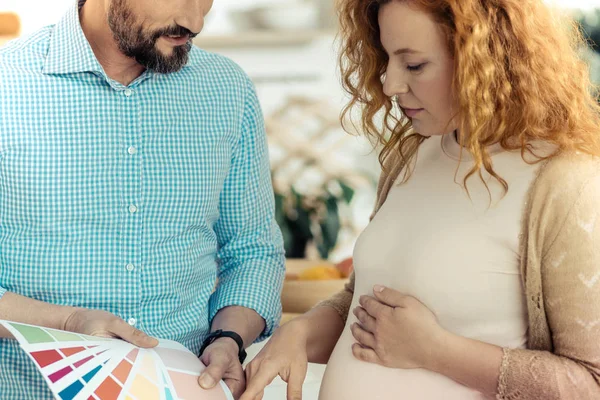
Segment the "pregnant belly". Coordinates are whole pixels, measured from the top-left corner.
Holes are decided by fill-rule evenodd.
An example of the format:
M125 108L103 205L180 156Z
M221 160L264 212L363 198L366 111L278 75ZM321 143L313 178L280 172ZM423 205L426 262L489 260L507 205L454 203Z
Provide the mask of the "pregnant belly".
M318 400L436 400L440 399L449 400L482 400L487 398L481 393L468 388L442 375L424 369L404 370L388 368L358 360L352 355L351 346L355 341L347 325L329 361L323 380Z

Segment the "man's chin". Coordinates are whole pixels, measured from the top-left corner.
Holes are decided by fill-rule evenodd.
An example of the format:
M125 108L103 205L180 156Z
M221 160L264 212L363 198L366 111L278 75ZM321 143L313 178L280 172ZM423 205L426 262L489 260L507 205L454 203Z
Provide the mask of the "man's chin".
M164 74L174 73L179 71L187 64L188 58L186 53L185 57L181 56L178 57L174 55L170 57L166 57L162 55L158 57L153 58L150 62L145 63L141 62L145 67L157 73Z
M155 49L157 53L166 58L172 57L175 52L175 47L170 45L166 42L166 40L161 37L157 41L155 45Z
M140 52L134 57L141 65L148 69L158 73L165 74L180 71L187 63L191 46L180 46L176 48L165 48L157 43L152 51Z

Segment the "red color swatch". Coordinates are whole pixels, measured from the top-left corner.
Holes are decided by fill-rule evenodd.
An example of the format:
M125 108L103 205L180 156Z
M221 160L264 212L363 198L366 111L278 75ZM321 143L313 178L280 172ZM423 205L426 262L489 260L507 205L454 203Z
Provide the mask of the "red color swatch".
M54 363L64 358L55 350L46 350L44 351L32 352L31 355L35 360L42 368Z

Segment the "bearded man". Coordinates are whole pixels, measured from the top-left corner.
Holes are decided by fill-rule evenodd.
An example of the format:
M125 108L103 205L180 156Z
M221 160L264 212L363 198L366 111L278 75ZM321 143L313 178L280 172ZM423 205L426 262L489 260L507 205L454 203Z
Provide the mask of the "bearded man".
M208 389L223 378L237 399L245 387L242 365L245 347L270 335L280 318L280 295L285 268L281 235L274 221L273 198L263 118L254 87L245 73L230 60L192 46L191 41L202 29L213 0L86 0L73 5L59 23L12 42L0 50L0 319L93 335L120 338L142 347L154 347L158 337L178 341L197 354L208 366L198 383ZM0 331L0 400L51 399L52 395L33 364L6 331Z

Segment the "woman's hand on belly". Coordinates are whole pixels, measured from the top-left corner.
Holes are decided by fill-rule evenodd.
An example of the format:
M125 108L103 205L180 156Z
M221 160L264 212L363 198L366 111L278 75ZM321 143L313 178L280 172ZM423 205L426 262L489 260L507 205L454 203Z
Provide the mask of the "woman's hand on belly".
M352 334L357 341L352 348L354 356L361 360L382 365L386 367L403 369L422 368L438 373L466 386L492 397L496 395L503 354L502 348L494 345L456 335L444 329L438 322L434 314L424 305L413 297L404 295L392 289L374 286L374 296L361 296L360 305L353 310L360 323L352 326Z
M361 296L360 303L353 311L359 322L351 326L352 333L357 342L353 345L352 350L355 357L366 362L375 363L392 368L412 369L417 368L431 369L435 362L435 352L443 342L446 331L439 325L436 317L429 309L418 300L413 297L404 295L397 291L379 286L375 286L374 291L375 297L369 296Z

